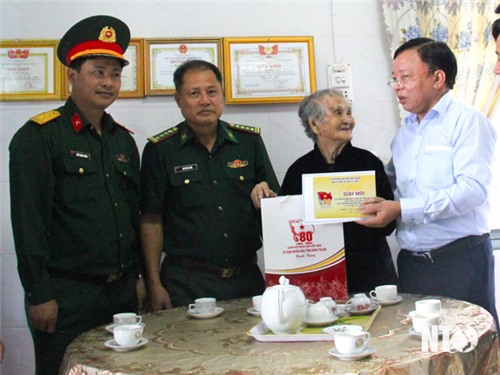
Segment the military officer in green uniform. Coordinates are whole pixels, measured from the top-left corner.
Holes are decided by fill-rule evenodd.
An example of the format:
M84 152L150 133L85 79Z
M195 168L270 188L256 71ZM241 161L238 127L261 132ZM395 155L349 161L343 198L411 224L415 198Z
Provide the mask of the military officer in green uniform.
M60 41L57 53L61 62L68 67L67 75L72 88L71 96L62 107L33 117L14 135L10 145L10 188L12 224L20 278L25 292L27 316L34 342L37 375L57 375L67 345L80 334L92 328L110 322L114 313L137 310L141 281L137 282L137 275L140 269L139 226L140 183L139 154L134 140L128 130L114 121L104 110L117 98L120 89L122 68L128 63L123 56L131 37L128 27L120 20L107 16L94 16L81 21L72 27Z
M141 237L151 309L154 311L188 304L198 297L209 296L222 300L259 294L263 292L265 284L256 260L256 252L261 246L260 213L256 207L261 197L275 196L279 186L258 128L228 123L220 120L224 107L224 99L221 74L217 67L205 61L193 60L183 64L174 72L175 99L185 120L176 126L150 138L143 152L141 175ZM159 269L162 251L166 256Z

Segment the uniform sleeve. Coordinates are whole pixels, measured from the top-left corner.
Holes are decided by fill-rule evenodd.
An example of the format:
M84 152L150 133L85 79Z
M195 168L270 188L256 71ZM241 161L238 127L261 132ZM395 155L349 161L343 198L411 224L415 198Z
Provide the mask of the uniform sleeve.
M263 141L259 135L255 148L256 147L255 151L256 169L255 173L256 177L256 183L259 183L265 181L274 192L278 192L280 188L278 181L273 168Z
M50 258L50 250L48 244L47 235L50 225L55 177L52 172L52 162L49 150L49 146L42 135L42 127L33 123L28 123L19 130L12 140L9 148L10 152L10 181L11 215L14 239L18 262L19 275L29 303L35 305L49 301L53 299L50 278L47 269L47 265Z
M164 212L164 205L166 193L169 185L169 181L163 160L160 154L160 147L150 142L148 142L145 147L142 157L141 174L141 213L156 214L160 214Z

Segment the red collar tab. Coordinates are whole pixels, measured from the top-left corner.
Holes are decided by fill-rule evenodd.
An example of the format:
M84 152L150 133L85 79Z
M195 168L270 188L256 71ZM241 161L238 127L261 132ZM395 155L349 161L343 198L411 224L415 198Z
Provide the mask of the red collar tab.
M79 115L77 114L79 113L75 113L75 114L71 119L71 123L73 128L76 133L79 133L81 129L82 129L84 124Z

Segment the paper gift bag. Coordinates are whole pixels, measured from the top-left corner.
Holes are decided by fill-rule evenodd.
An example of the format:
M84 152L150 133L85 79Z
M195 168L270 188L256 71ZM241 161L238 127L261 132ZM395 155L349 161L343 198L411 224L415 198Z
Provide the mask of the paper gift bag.
M267 286L279 284L278 278L283 275L289 279L291 284L300 286L307 299L318 301L320 297L330 296L336 300L347 300L347 287L343 227L341 223L322 223L306 224L303 220L302 195L294 195L262 199L263 244L265 272Z

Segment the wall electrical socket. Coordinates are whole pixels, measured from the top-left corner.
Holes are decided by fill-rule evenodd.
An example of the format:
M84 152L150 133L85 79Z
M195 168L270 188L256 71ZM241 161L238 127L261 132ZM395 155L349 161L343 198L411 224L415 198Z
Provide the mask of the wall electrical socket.
M330 88L335 89L341 91L348 102L353 103L352 77L350 64L346 63L327 64L328 74L327 73L328 80L328 84Z

